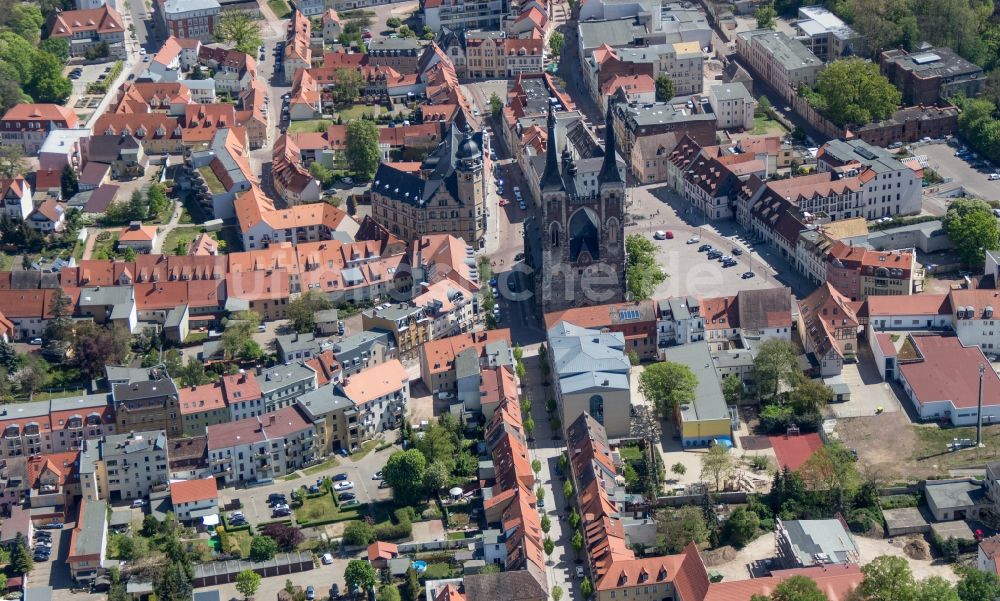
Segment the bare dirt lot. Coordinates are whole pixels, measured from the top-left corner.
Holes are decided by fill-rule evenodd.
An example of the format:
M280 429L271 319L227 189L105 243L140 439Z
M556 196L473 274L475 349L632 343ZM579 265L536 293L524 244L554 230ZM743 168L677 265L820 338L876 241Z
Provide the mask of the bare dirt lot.
M984 426L983 433L984 447L980 449L972 448L952 452L947 450L947 445L955 438L975 438L975 428L948 428L933 424L912 424L905 411L878 415L838 420L835 433L845 446L856 449L862 464L876 476L886 482L906 481L934 476L948 476L948 470L981 466L985 463L1000 458L1000 425Z

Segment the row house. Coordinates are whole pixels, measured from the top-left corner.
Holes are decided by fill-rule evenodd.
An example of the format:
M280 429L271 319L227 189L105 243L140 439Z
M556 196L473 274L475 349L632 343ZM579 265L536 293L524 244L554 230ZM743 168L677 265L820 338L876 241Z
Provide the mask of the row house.
M80 57L97 48L106 46L109 57L121 60L126 60L125 35L125 28L122 16L113 6L104 5L98 8L56 12L50 17L46 28L49 38L66 40L68 44L70 56Z
M629 165L634 177L645 183L653 182L666 166L667 153L673 152L679 141L687 137L702 148L715 144L716 118L713 112L703 110L705 105L696 104L689 108L686 104L675 105L666 103L633 104L618 102L612 106L613 125L619 150L623 157L629 157Z
M180 388L178 394L179 413L182 421L183 435L189 437L204 436L206 427L231 421L231 415L229 409L226 405L225 398L221 382Z
M524 73L541 73L543 67L544 39L522 39L508 37L504 31L466 31L464 35L465 43L465 76L472 79L512 78Z
M830 283L842 294L853 301L864 301L870 296L906 296L923 292L924 271L916 261L915 249L883 251L876 251L860 246L851 246L838 241L830 246L826 263L826 280Z
M846 178L856 177L860 183L863 200L863 216L869 220L891 216L917 214L921 209L922 169L918 162L910 160L903 162L896 158L890 151L867 143L859 139L849 140L832 140L823 145L817 153L817 171L833 173L835 177Z
M208 457L212 475L223 485L232 485L268 482L296 471L316 461L316 428L308 414L295 404L257 417L207 427Z
M300 149L288 134L281 134L274 144L272 159L272 180L275 190L285 201L290 206L306 203L318 202L321 198L322 194L321 184L312 174L307 164L302 163Z
M184 152L185 148L183 137L184 130L181 118L169 116L163 113L142 113L122 114L106 113L98 118L94 126L94 131L107 136L134 136L141 144L145 154L180 154Z
M84 440L100 439L103 435L116 432L114 410L107 394L67 397L8 406L0 411L0 426L3 438L0 453L4 458L27 457L52 453L72 452L82 449Z
M173 380L161 372L156 379L119 384L112 386L112 398L119 432L154 429L161 430L171 437L181 436L183 429L179 410L178 393Z
M797 322L797 328L810 362L816 374L822 377L836 376L840 374L845 361L853 360L857 353L857 340L860 324L857 312L862 303L852 302L829 283L825 283L805 299L799 302L799 314Z
M0 119L0 137L5 145L17 146L27 155L33 155L37 153L52 130L75 128L79 127L79 119L73 110L54 104L20 103L13 106Z
M587 88L595 102L602 103L606 102L601 93L608 81L616 76L647 74L654 80L661 75L669 76L674 85L674 91L679 97L703 92L703 54L698 42L694 41L663 44L654 44L635 47L614 47L606 43L593 50L586 59L583 71Z
M762 179L767 177L767 163L750 153L722 155L719 147L706 147L688 164L683 180L683 196L709 220L734 218L737 198L744 181L754 175Z
M225 125L226 121L214 121L214 125L207 125L201 138L209 137L204 144L205 148L191 152L184 159L182 187L187 186L195 192L195 197L206 213L218 219L230 219L236 216L235 202L239 196L257 186L257 178L250 166L249 155L243 129L232 125L221 129L216 126ZM199 112L193 115L190 124L197 123L197 115L203 115L206 120L211 119L209 112ZM183 130L193 136L194 128Z
M361 440L368 440L383 432L400 426L407 415L410 395L409 377L405 368L396 358L361 371L345 378L337 387L338 393L351 401L358 416L358 435Z
M456 391L458 379L457 368L457 361L460 355L470 350L476 356L476 364L485 368L495 368L506 365L513 365L511 350L510 329L499 329L479 332L470 332L430 341L420 347L419 355L421 379L428 390L433 392L442 391Z
M312 65L311 34L311 20L300 11L296 10L289 21L285 45L283 52L284 64L284 76L286 81L291 82L299 69L309 69Z

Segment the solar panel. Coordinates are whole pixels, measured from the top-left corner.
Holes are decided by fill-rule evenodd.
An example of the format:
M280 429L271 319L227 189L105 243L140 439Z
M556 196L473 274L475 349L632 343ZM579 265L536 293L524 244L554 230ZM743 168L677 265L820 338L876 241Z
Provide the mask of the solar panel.
M640 317L640 313L638 310L630 309L628 310L623 310L619 312L619 317L621 321L635 320Z

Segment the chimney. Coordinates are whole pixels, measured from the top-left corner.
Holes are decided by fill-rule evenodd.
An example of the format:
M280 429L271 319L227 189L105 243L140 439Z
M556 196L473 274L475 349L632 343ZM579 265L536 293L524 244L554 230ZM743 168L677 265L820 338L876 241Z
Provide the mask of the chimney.
M274 425L276 422L276 416L273 414L272 413L269 417L269 425Z

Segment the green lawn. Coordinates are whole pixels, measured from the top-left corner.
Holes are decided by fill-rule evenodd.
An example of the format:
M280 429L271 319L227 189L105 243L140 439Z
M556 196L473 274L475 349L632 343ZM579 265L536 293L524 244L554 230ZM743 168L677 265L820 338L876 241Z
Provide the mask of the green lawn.
M163 242L162 249L164 254L177 254L176 251L178 243L182 243L185 248L185 252L190 243L202 233L202 229L196 225L191 227L177 227L170 231ZM216 238L214 234L209 235Z
M1000 425L983 425L982 448L968 448L956 451L948 451L947 446L954 439L970 439L975 443L976 427L943 428L932 425L912 425L916 438L915 457L919 463L932 465L941 470L966 467L980 466L987 462L993 461L1000 457Z
M190 332L184 342L188 344L192 344L204 341L208 339L208 332Z
M382 111L381 106L370 106L362 104L358 104L346 109L338 111L339 115L345 123L349 122L351 120L356 120L367 114L378 116Z
M223 545L222 552L229 553L238 549L241 557L249 557L250 551L250 547L252 536L249 531L243 530L244 531L226 532L222 539Z
M437 580L455 577L457 570L452 569L447 563L430 563L422 576L427 580Z
M75 396L82 396L87 394L86 389L68 389L64 390L61 390L49 392L36 392L32 395L32 399L35 401L49 400L55 398L59 398Z
M268 0L267 4L279 19L289 18L291 16L292 12L291 8L286 0Z
M363 458L373 450L377 446L378 442L374 440L370 440L365 442L361 445L361 449L357 451L350 456L353 461L358 461Z
M306 475L312 475L327 469L338 466L339 463L336 457L331 457L316 465L307 468L302 471Z
M642 459L642 450L637 446L625 446L618 448L622 459L626 461L638 461Z
M294 121L290 123L287 129L287 133L291 134L296 133L308 133L320 131L320 127L321 125L324 132L329 126L333 124L331 121L322 119L312 119L310 120Z
M770 133L782 135L788 132L787 130L780 122L773 120L766 116L755 116L755 127L750 133L753 135L765 135Z
M287 481L299 479L303 476L297 472L293 472L293 473L287 475L281 478L283 480Z
M335 505L332 494L324 494L319 496L304 499L302 506L294 510L296 521L301 527L308 527L314 523L325 523L358 518L358 509L364 506L359 505L343 510Z

